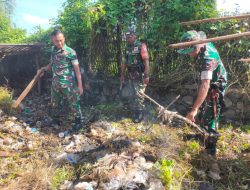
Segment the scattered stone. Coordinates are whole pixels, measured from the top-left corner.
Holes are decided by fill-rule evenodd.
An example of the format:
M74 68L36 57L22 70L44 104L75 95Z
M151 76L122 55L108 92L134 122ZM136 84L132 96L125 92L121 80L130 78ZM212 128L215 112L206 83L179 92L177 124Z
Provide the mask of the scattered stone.
M205 178L206 176L206 175L205 171L201 170L196 170L197 176L198 174L201 178Z
M213 186L208 183L204 182L202 182L201 184L200 182L199 190L214 190Z
M219 174L215 172L211 171L209 171L208 174L208 176L212 178L214 180L220 180L221 178Z
M237 109L240 109L238 110L243 111L244 107L244 106L243 102L237 102Z
M150 178L149 182L149 186L150 186L148 190L165 190L165 188L162 183L160 179L152 178Z
M232 100L227 97L224 97L225 104L227 108L231 107L233 104L233 102L231 101Z
M228 110L223 113L223 114L227 120L228 119L233 120L235 117L236 119L236 112L232 109L228 109Z

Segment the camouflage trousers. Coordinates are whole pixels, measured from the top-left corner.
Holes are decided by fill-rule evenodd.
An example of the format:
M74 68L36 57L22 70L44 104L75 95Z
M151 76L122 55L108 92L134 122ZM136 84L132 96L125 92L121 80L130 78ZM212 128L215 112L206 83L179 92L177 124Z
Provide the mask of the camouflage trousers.
M206 99L202 105L200 111L199 117L200 123L200 125L204 128L209 132L214 132L218 126L221 118L221 104L219 101L219 95L221 95L217 92L212 93L210 90L206 98ZM213 97L214 95L214 99Z
M71 111L71 113L69 116L77 117L78 118L82 118L81 106L80 105L80 97L78 87L77 89L76 85L64 86L57 84L59 83L53 82L52 83L51 94L51 98L52 108L54 111L53 116L57 116L61 113L65 111L65 104L69 104L68 105Z
M205 144L208 154L215 155L216 153L216 146L218 138L218 130L219 124L221 117L221 113L223 102L219 102L223 100L223 95L218 92L218 90L210 90L206 98L206 99L201 107L201 111L199 115L200 123L201 127L208 131L209 135L205 140Z
M128 85L130 86L130 94L131 92L129 99L125 99L123 102L124 104L128 106L128 108L132 111L136 111L141 110L145 107L144 104L144 98L140 93L140 92L144 93L146 88L146 87L143 83L136 81L130 81Z

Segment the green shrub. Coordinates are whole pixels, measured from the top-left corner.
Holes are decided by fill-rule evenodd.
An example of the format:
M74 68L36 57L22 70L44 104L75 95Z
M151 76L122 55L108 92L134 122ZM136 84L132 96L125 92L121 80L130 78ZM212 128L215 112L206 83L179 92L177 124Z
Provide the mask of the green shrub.
M12 92L11 92L5 87L0 87L0 109L1 109L6 112L9 112L11 110L12 98Z

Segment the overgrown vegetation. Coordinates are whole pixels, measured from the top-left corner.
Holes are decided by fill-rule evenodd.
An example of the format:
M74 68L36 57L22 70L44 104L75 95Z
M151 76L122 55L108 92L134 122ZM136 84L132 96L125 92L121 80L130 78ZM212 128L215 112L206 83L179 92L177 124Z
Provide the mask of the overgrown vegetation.
M24 41L25 37L25 31L22 29L17 28L13 27L13 26L10 19L5 15L1 12L0 15L0 43L22 43Z
M0 87L0 109L1 109L6 112L9 112L11 108L12 100L12 92L8 89L5 87Z

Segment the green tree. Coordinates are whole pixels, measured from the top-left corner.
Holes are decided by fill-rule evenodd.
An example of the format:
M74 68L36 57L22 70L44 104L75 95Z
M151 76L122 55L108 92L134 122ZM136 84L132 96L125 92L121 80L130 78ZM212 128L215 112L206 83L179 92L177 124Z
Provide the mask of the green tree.
M10 19L7 17L2 13L0 13L0 43L22 43L24 41L25 37L25 30L20 29L18 28L14 28L11 23Z

